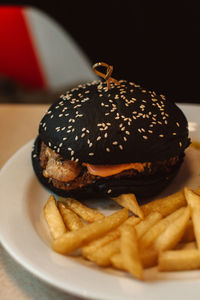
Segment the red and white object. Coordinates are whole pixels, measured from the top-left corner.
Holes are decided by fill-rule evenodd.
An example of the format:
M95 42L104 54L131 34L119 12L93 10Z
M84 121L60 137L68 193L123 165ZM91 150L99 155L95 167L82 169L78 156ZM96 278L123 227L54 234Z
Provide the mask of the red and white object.
M0 75L11 78L19 83L32 88L47 89L56 89L73 86L79 83L94 80L96 77L92 70L91 66L84 54L67 32L52 19L44 13L37 9L32 7L14 6L0 6Z

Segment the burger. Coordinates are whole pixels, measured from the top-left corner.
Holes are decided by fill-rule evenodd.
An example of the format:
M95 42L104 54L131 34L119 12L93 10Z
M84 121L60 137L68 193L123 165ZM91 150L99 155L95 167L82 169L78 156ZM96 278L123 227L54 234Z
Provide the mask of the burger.
M87 198L94 197L116 196L123 193L134 193L138 198L151 197L162 191L175 177L184 159L184 152L191 142L188 136L188 123L182 111L171 101L166 99L164 95L143 88L139 85L125 80L117 81L111 77L110 66L104 64L107 68L107 74L96 72L106 79L83 84L66 92L48 109L40 123L38 136L35 141L32 153L32 162L34 170L40 182L47 188L58 195L65 197Z

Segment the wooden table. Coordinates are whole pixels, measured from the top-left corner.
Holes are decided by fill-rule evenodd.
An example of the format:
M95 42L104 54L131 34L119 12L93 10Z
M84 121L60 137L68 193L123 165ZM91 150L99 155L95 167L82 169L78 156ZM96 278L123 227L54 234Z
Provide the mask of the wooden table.
M0 169L6 161L23 145L30 140L36 137L40 120L44 113L48 107L48 105L10 104L0 104ZM38 299L43 300L52 300L56 299L63 300L77 300L78 298L67 294L52 287L36 278L13 260L0 244L0 299L12 300L14 299L25 300L29 299L34 300ZM8 202L8 210L9 208L9 200Z

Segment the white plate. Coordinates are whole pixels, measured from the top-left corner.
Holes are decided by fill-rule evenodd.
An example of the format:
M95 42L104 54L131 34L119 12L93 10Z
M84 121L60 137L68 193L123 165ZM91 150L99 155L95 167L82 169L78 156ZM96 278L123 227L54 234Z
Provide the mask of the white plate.
M194 271L167 273L160 273L154 268L145 271L145 282L139 282L123 272L114 271L110 269L101 269L86 261L72 257L66 257L53 252L50 247L50 241L46 224L42 215L42 208L49 194L38 182L33 172L30 158L31 152L32 142L29 142L16 153L6 164L3 168L0 175L0 239L3 245L14 258L27 269L38 277L54 286L70 293L88 298L116 300L121 299L149 300L182 299L199 299L200 291L200 271ZM165 195L175 191L186 185L192 188L200 185L200 151L193 149L188 149L185 161L178 176L175 181L165 192ZM188 119L192 139L200 140L200 123L199 119L200 111L200 106L194 105L180 105ZM96 205L101 205L101 203L92 202Z

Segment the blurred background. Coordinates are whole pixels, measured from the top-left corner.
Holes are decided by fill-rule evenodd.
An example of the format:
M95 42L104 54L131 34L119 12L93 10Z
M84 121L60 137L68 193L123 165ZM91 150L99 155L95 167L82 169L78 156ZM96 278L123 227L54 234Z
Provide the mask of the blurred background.
M52 103L59 94L81 82L95 79L90 67L97 61L104 61L114 66L113 77L117 79L126 79L140 84L145 87L162 93L169 97L172 101L179 102L200 103L200 9L199 1L146 1L140 0L75 1L43 1L1 1L0 10L0 102Z

